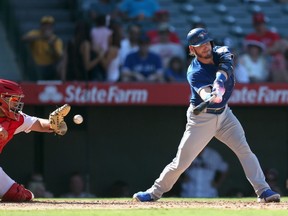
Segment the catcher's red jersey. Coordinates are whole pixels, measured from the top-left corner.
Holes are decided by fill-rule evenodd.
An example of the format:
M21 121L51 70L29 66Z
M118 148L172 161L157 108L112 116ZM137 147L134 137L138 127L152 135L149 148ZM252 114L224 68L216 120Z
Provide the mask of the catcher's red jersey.
M25 131L26 133L30 132L30 128L38 118L34 117L28 115L21 112L20 115L19 121L13 120L7 117L0 117L0 125L8 132L8 136L7 140L1 141L0 142L0 153L1 153L6 144L13 138L14 134L16 134L20 132Z
M5 140L1 140L0 143L0 152L1 154L2 150L7 143L11 140L14 135L15 132L18 127L23 124L24 120L23 116L21 115L19 119L19 121L13 120L9 118L5 117L1 117L0 119L0 123L3 128L8 132L8 138Z

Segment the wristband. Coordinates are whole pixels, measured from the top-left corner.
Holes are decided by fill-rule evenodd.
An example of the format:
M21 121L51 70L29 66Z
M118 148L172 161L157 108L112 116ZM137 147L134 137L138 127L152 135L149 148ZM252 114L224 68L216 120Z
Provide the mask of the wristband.
M216 80L214 81L219 81L224 83L227 79L226 78L226 77L223 73L219 72L217 72L216 75Z

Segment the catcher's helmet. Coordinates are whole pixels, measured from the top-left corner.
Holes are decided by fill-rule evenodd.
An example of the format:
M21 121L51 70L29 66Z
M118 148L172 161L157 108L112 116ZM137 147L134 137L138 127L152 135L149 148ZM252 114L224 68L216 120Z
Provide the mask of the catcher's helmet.
M20 101L24 96L21 86L15 82L7 80L1 79L0 80L0 108L5 115L9 118L10 118L14 120L19 120L19 116L20 116L19 112L22 111L24 103Z
M197 47L208 42L209 42L213 41L212 37L211 39L207 31L203 28L193 28L187 35L188 46L189 45L190 45L194 47Z

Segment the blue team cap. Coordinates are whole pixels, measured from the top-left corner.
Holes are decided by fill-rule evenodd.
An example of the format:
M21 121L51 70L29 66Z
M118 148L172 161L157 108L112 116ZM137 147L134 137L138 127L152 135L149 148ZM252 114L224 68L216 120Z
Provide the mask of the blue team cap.
M212 37L211 39L206 29L202 28L194 28L187 34L187 38L188 44L189 45L196 47L197 47L210 41L213 41Z

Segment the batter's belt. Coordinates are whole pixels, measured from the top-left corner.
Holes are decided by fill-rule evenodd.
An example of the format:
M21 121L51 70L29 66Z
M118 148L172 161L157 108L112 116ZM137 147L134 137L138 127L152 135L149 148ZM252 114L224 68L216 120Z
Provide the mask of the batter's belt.
M214 114L219 114L223 113L224 109L225 111L225 106L221 108L206 108L203 112Z

